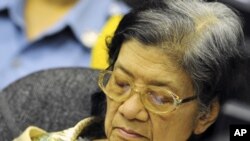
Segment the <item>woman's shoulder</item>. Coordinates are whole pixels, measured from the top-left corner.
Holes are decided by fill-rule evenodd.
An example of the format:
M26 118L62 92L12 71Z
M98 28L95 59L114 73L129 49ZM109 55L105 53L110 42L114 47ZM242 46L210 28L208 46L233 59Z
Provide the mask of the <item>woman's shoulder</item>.
M88 117L90 118L86 118L77 123L74 127L61 131L55 132L51 132L51 133L44 131L44 130L37 127L31 126L26 129L20 136L13 140L16 141L54 141L76 141L79 135L85 127L86 127L93 122L94 118L92 117Z

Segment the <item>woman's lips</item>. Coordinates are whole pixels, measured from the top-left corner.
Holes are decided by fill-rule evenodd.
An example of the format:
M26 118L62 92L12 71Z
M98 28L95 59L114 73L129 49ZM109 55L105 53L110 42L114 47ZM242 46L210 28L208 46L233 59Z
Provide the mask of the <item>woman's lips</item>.
M123 128L118 128L119 133L123 136L129 138L138 138L143 137L143 136L136 132L135 131Z

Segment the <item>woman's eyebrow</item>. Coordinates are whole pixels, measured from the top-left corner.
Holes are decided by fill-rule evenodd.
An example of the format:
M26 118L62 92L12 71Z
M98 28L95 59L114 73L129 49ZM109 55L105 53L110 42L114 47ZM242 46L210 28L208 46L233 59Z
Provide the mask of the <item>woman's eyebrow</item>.
M147 84L149 85L163 87L163 86L168 87L169 87L173 84L172 83L171 81L166 81L154 80L150 80ZM117 69L120 69L121 70L128 75L132 77L134 77L134 75L128 70L120 64L117 64Z
M119 64L115 67L118 67L116 68L121 70L128 75L132 77L134 77L134 75L128 70L120 64Z
M164 86L168 86L172 83L171 82L163 81L155 80L151 80L151 82L150 80L148 84L150 85L162 87Z

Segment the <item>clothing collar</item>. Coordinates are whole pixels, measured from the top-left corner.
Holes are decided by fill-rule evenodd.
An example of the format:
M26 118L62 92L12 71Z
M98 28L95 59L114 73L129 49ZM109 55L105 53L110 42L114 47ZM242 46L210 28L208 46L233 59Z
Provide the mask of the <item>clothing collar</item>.
M110 14L110 7L111 3L115 0L79 0L79 1L65 16L62 20L43 33L36 39L33 42L45 37L45 36L49 36L59 32L63 30L65 28L69 26L76 38L85 46L86 46L82 39L84 35L90 33L88 32L93 32L98 33ZM24 8L25 0L1 0L0 5L0 11L6 9L9 11L10 17L12 21L24 31L25 31L25 24L24 17L23 12L24 14Z
M84 37L87 35L95 34L99 33L102 27L110 14L109 11L110 6L113 0L80 0L78 4L76 5L74 9L71 10L65 18L65 20L66 18L68 23L67 23L72 30L75 35L78 39L80 41L84 44L88 46L86 42L84 42Z
M24 27L23 10L24 4L24 0L1 0L0 5L0 12L4 10L8 10L9 14L10 17L13 22L18 26L22 28Z
M5 9L6 9L9 1L7 0L1 0L0 3L0 12Z

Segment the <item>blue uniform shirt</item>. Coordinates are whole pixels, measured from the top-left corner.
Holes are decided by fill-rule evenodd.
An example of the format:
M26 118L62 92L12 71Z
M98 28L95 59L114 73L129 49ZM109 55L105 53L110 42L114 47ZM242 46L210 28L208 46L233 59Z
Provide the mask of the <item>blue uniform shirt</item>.
M92 33L99 33L101 29L108 17L112 9L110 6L115 4L112 0L80 0L66 15L63 19L46 31L45 31L37 38L31 41L28 40L25 32L24 9L25 0L1 0L0 3L0 90L19 78L39 70L51 68L76 66L89 67L90 61L91 48L88 47L89 45L83 41L84 36L91 32Z

